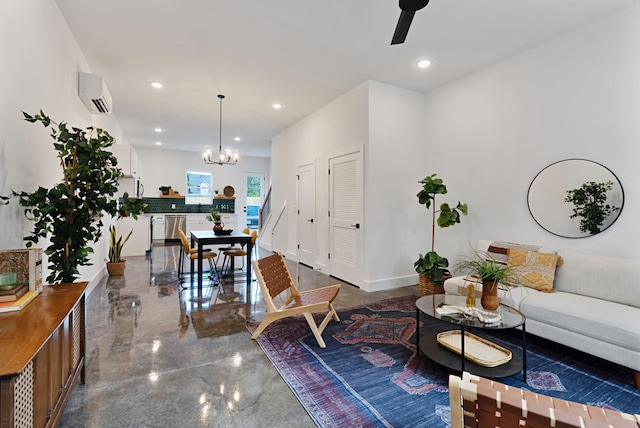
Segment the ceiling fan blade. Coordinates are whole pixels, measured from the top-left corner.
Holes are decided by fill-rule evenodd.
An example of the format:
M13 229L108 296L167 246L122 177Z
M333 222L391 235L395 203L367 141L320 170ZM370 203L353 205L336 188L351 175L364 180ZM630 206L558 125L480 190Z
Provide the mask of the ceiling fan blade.
M391 44L392 45L404 43L406 37L416 11L407 11L403 10L400 16L392 39Z

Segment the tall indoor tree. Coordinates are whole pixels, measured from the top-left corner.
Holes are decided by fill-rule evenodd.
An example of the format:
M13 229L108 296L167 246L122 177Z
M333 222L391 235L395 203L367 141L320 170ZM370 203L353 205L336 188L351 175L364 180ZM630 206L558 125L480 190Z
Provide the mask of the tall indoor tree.
M39 187L35 192L12 191L11 195L0 197L6 203L14 196L25 209L25 216L34 222L34 229L25 239L28 248L38 243L41 238L49 237L50 245L44 250L48 257L50 274L46 279L49 284L74 282L79 276L78 266L91 265L90 256L94 251L91 245L101 238L103 225L102 218L105 214L117 217L124 213L137 217L147 205L125 193L120 200L116 195L122 171L117 165L117 158L107 149L114 144L114 138L104 129L89 127L82 129L74 127L69 128L65 122L55 123L41 110L33 116L23 112L25 120L32 123L40 122L44 127L50 129L62 172L62 181L50 188Z

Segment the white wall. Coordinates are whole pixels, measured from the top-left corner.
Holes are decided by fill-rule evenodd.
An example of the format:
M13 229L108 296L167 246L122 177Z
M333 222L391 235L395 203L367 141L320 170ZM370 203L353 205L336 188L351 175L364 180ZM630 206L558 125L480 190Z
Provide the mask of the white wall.
M640 23L638 7L632 7L423 95L377 82L364 83L273 138L273 211L287 203L286 223L273 234L273 249L296 257L296 167L302 163L316 162L317 243L320 249L316 267L322 269L326 266L327 234L327 189L326 160L330 152L354 145L365 145L365 261L362 288L372 290L418 283L412 266L419 252L430 250L430 212L417 203L418 181L434 172L447 183L449 193L438 198L436 204L468 202L470 213L461 223L447 229L436 229L436 250L453 263L480 239L506 240L629 258L640 258L637 242L640 232L634 223L640 208L634 187L640 180L637 164L640 152ZM585 158L600 162L616 173L626 191L625 207L618 221L602 234L582 239L564 239L548 233L534 222L527 207L527 190L534 176L549 164L565 158Z
M423 160L428 170L436 172L444 178L453 199L460 199L468 203L470 214L450 230L437 230L436 249L451 260L469 252L469 246L481 239L493 239L536 244L597 254L640 259L640 230L637 226L640 210L638 195L640 145L640 7L632 8L594 23L426 94L425 114L427 151ZM585 158L604 164L618 176L625 191L625 205L617 222L601 234L583 239L568 239L555 236L538 226L529 213L527 202L527 189L537 173L551 163L568 158Z
M266 237L264 242L270 242L273 250L285 253L295 260L297 256L297 184L296 177L298 166L309 163L315 163L316 179L316 223L316 243L319 255L315 261L315 267L322 270L327 266L328 208L328 156L338 154L346 147L362 148L368 140L368 84L365 82L276 136L272 140L272 214L277 215L286 202L287 210L271 241ZM264 231L263 236L271 235L273 223Z
M186 171L208 172L212 173L212 180L213 190L218 189L221 194L225 186L232 186L235 190L235 196L238 198L243 195L243 172L265 173L267 188L270 181L270 159L244 156L240 152L240 159L237 165L207 165L203 162L201 153L163 149L148 148L133 146L142 165L142 176L141 181L145 188L144 197L156 197L160 195L159 186L172 186L173 191L177 191L182 195L186 195ZM237 205L245 202L237 200Z
M48 131L39 124L31 124L24 121L21 110L33 114L41 109L55 121L64 121L75 127L84 127L92 125L92 116L77 96L77 71L92 72L71 33L55 2L50 0L6 0L0 6L0 57L3 65L0 69L0 161L0 194L6 195L11 190L33 191L39 186L50 187L60 180L61 172ZM32 223L26 220L19 204L14 200L7 206L0 206L0 249L24 248L23 238L32 227ZM93 258L95 265L81 269L81 280L91 280L99 274L104 265L103 244L94 246L96 253ZM48 243L42 240L38 246L46 247Z
M366 259L364 273L365 280L362 288L367 291L416 284L416 276L413 264L419 252L425 253L424 239L427 229L424 222L425 210L416 203L416 195L419 189L417 182L426 175L423 162L425 150L424 94L378 82L369 82L369 140L366 153L365 184L365 251Z

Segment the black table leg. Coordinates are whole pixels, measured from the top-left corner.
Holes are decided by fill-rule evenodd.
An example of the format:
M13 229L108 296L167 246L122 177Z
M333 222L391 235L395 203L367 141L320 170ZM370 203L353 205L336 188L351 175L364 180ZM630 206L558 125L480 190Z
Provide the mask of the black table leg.
M420 311L417 307L416 310L416 351L417 355L420 355L421 353L419 346L419 342L420 336L419 331L420 333L420 319L419 321L420 315Z
M527 380L527 355L526 357L527 351L526 329L526 319L522 326L522 342L523 348L522 346L523 352L523 380L526 384Z
M461 373L464 372L465 368L465 339L464 330L465 332L464 326L461 326Z

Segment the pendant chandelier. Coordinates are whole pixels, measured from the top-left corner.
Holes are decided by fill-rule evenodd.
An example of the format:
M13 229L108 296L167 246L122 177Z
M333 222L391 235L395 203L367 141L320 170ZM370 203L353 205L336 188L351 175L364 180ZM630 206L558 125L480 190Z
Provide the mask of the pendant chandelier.
M219 143L219 152L217 157L214 157L211 149L207 149L203 154L203 160L205 164L232 165L236 165L239 159L239 155L238 152L233 150L231 147L227 147L223 152L222 147L222 100L226 97L223 95L218 95L220 102L220 110Z

